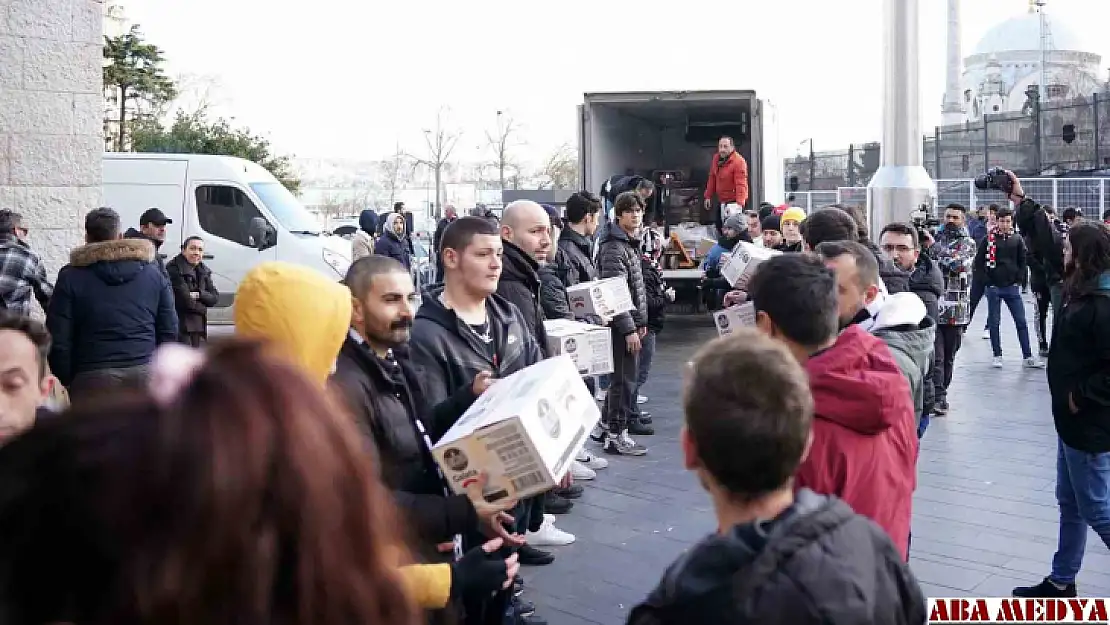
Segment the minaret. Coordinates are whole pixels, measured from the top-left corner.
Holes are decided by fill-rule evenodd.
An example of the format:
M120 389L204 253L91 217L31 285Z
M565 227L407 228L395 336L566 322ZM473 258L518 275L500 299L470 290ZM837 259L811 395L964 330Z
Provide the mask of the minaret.
M965 116L960 85L962 69L961 40L959 6L959 0L947 0L947 44L946 87L942 107L942 124L946 126L962 124L965 120Z

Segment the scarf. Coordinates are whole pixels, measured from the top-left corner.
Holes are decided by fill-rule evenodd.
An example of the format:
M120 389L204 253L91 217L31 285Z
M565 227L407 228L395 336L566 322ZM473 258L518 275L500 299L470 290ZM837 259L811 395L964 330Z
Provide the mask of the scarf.
M722 158L718 153L717 166L718 169L724 168L728 161L731 157L732 153L728 153L730 154Z
M993 228L988 231L987 239L986 262L987 269L995 269L997 265L997 243L996 238L997 232L997 228Z

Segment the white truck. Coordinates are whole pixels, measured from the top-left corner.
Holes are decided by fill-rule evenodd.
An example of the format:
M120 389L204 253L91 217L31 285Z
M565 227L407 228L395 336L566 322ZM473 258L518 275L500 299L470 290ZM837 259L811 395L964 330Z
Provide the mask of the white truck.
M586 93L579 109L579 141L580 175L585 188L597 193L610 176L636 174L651 179L661 187L657 202L667 237L672 227L685 223L713 224L713 213L702 209L702 195L718 140L723 135L732 136L738 151L749 164L749 196L745 209L757 209L763 201L778 205L784 202L784 178L775 108L769 101L758 98L754 91L740 90L681 91ZM688 297L700 281L703 273L697 268L669 268L665 267L664 278ZM667 180L677 180L661 186Z

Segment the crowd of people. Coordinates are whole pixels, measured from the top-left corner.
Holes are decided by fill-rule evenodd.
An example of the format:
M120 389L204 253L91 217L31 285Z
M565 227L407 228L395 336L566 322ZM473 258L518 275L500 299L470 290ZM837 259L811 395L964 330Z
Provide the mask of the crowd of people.
M85 239L51 285L18 214L0 210L0 529L0 621L20 623L209 623L213 622L542 624L518 569L555 560L546 547L576 540L555 525L608 462L583 448L559 487L522 501L484 498L485 475L456 495L433 460L431 447L493 383L550 356L544 321L572 317L566 288L600 278L622 279L634 306L610 318L585 318L611 331L613 370L607 381L587 379L603 395L602 422L594 437L611 458L643 456L648 448L633 438L655 434L639 401L671 292L657 264L664 245L642 222L651 183L636 182L612 198L612 219L603 228L605 200L584 190L569 197L564 213L526 200L509 204L500 217L447 215L435 240L440 279L420 293L404 258L388 252L404 242L404 226L364 223L369 244L339 284L308 268L276 262L256 266L237 287L234 338L208 344L206 312L220 297L203 262L204 240L190 236L167 264L157 255L170 220L153 208L127 233L114 210L98 208L85 217ZM1080 220L1065 231L1013 181L1014 212L999 207L980 243L969 231L967 209L950 204L936 234L911 223L887 223L874 243L861 216L843 207L770 214L722 213L722 255L741 239L788 247L723 295L725 305L751 301L755 325L702 346L690 362L683 398L682 457L710 496L719 527L675 562L627 621L639 625L716 622L923 623L926 603L908 562L919 442L932 418L946 414L953 363L981 292L987 294L995 355L999 306L1021 290L1023 268L1043 270L1030 283L1053 307L1051 332L1037 331L1047 344L1048 382L1059 437L1057 491L1061 514L1059 546L1049 577L1016 596L1073 597L1089 525L1110 545L1110 398L1104 346L1110 345L1110 227ZM68 408L50 400L63 386L71 393ZM45 309L45 322L33 320L33 298ZM1041 364L1022 342L1025 365ZM722 154L722 171L738 166Z

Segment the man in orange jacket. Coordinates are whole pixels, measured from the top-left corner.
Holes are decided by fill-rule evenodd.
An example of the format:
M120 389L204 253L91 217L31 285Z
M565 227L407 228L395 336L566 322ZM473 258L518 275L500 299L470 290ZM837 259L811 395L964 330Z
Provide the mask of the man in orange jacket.
M716 195L721 209L715 219L719 227L729 216L743 211L749 194L747 161L736 151L733 139L728 136L723 136L719 139L717 157L712 161L704 198L705 209L709 211L713 207L712 198Z

